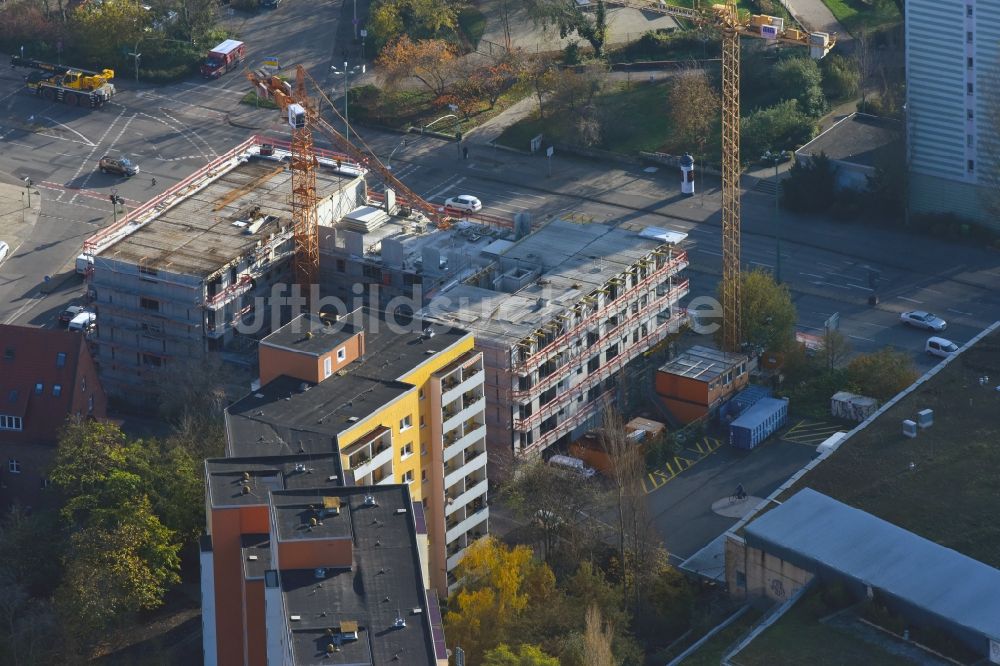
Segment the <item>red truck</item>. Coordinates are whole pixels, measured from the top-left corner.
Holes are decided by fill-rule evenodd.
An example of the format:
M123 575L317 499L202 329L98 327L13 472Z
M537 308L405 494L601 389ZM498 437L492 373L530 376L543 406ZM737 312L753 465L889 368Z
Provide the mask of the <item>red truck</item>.
M216 78L242 64L245 58L246 52L245 43L235 40L227 39L209 51L206 59L200 68L202 76L206 78Z

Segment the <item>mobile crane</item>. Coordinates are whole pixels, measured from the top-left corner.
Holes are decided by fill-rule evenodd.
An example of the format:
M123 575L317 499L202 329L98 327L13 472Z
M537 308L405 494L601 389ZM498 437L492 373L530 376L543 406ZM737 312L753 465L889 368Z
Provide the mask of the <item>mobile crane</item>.
M836 43L836 35L820 32L807 33L793 28L786 28L782 18L763 15L753 15L736 7L735 0L728 0L723 4L713 4L708 10L671 5L662 0L605 0L608 4L668 15L689 21L695 25L717 29L722 34L722 216L723 238L723 347L725 351L739 351L743 342L741 327L741 273L740 144L740 37L744 36L809 47L811 58L823 58Z
M44 62L15 55L11 59L11 67L22 67L36 70L24 77L27 89L48 100L61 102L73 106L100 108L112 98L115 93L115 86L110 82L115 76L114 70L106 68L97 72Z

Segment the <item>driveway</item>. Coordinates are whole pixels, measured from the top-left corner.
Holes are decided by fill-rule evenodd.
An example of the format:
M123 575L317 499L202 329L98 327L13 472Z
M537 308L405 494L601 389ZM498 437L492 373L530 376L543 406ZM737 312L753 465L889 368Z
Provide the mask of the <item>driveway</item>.
M838 40L842 43L850 40L851 36L843 25L834 16L822 0L781 0L783 5L793 17L797 21L807 30L811 32L825 32L838 35Z

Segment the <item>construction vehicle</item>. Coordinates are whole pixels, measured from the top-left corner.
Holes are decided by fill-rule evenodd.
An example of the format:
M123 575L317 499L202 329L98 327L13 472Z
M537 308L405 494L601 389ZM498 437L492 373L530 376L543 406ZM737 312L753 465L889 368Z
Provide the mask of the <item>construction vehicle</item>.
M738 352L744 343L741 328L741 272L740 147L740 103L739 92L740 70L740 37L744 36L808 47L812 59L823 58L836 43L836 35L820 32L807 33L793 28L786 28L782 18L763 15L750 15L748 11L738 9L735 0L726 0L725 4L714 4L708 9L683 7L668 4L662 0L606 0L607 4L667 15L688 21L695 25L719 30L722 35L722 213L723 239L723 350Z
M246 54L246 46L242 41L227 39L216 46L208 52L205 62L200 66L200 72L204 78L217 78L243 64Z
M60 102L73 106L100 108L112 98L115 93L115 86L110 82L115 76L114 70L106 68L98 72L90 71L63 65L53 64L14 55L11 59L11 66L36 69L25 77L26 88L48 100Z
M376 173L400 205L417 210L442 229L450 227L451 219L442 208L435 207L404 185L374 154L366 153L351 143L318 114L318 110L306 92L307 78L317 90L322 90L300 64L296 70L295 88L287 81L262 71L248 71L247 76L259 96L273 99L286 119L292 130L291 153L293 234L295 246L294 263L295 281L301 285L317 284L319 272L319 250L316 181L317 156L313 145L312 128L317 129L329 139L334 146L359 167Z

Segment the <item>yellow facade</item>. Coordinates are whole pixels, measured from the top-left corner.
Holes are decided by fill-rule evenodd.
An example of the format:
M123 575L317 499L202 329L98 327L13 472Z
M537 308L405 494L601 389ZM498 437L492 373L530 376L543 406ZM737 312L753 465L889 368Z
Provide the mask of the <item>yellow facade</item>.
M394 483L405 483L406 472L412 472L412 480L409 484L411 497L416 501L424 500L423 471L430 477L429 465L434 456L421 454L437 444L431 441L430 435L433 430L430 426L432 415L429 384L431 377L466 353L473 350L475 338L470 334L452 346L427 358L419 365L400 377L399 381L415 385L413 389L342 431L337 437L341 453L355 442L380 426L391 428L392 434ZM402 452L407 444L412 444L412 453L404 458ZM401 430L400 425L408 415L412 426ZM341 454L342 464L345 470L350 468L347 456Z

